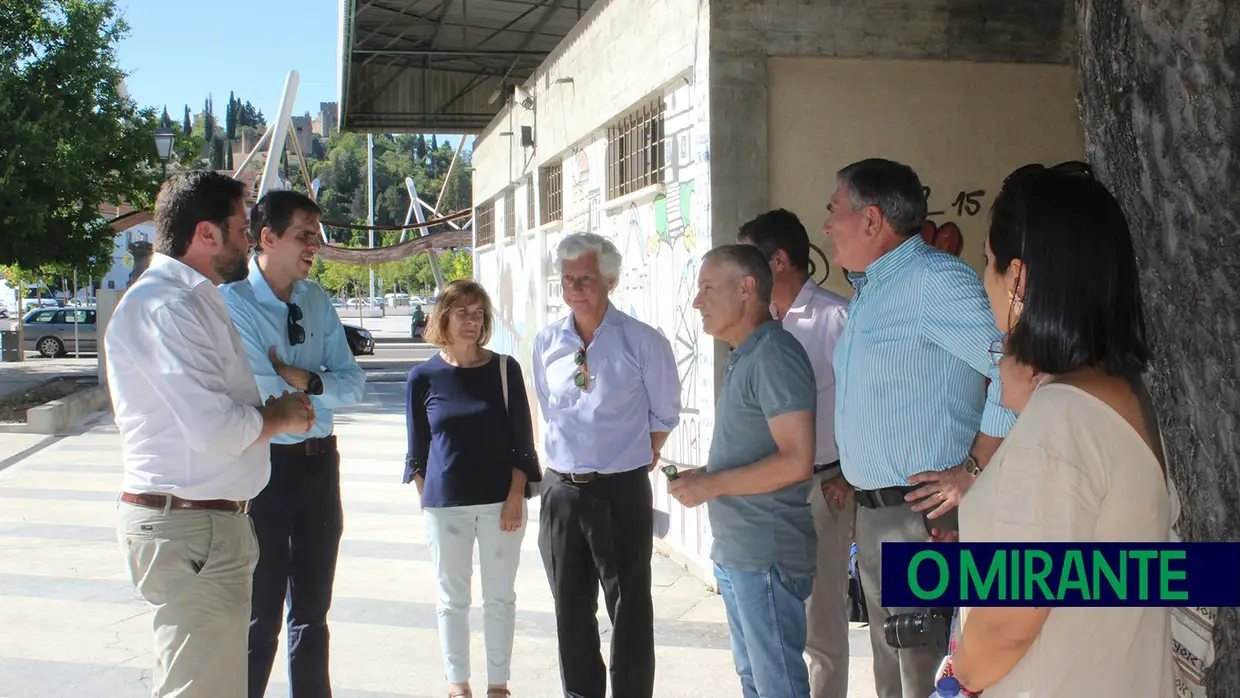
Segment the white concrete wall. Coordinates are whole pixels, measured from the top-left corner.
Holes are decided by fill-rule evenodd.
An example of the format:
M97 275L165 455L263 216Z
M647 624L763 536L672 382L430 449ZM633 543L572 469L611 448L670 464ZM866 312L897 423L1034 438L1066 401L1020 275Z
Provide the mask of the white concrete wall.
M532 170L577 146L581 139L603 127L673 81L684 80L695 62L706 62L706 3L695 0L613 0L596 4L521 89L534 98L531 110L521 106L521 92L477 139L472 157L474 201L484 201ZM521 126L534 126L536 135L534 148L521 147Z
M716 364L714 341L702 333L699 317L691 306L700 259L711 246L708 106L706 62L693 60L706 54L706 36L696 28L707 19L695 0L618 0L597 5L524 88L534 98L535 110L522 107L522 93L477 141L473 157L475 206L495 204L496 243L475 249L475 276L492 294L497 313L491 348L517 356L525 370L529 394L533 336L546 324L565 315L554 257L555 247L567 232L596 232L612 239L625 257L621 280L611 300L620 309L659 329L673 346L681 380L682 420L663 451L664 461L684 467L705 466L713 424ZM665 100L665 183L609 202L606 192L606 127L625 113L661 93ZM654 476L656 530L665 550L707 577L710 538L704 507L686 511L667 496L663 475ZM532 173L537 197L538 168L558 159L563 165L563 221L541 226L527 224L528 175ZM517 226L516 238L505 239L503 191L515 186ZM521 125L535 126L535 148L521 148ZM555 83L561 77L572 77L572 82Z
M767 61L769 144L767 151L770 207L785 207L800 215L815 246L815 281L848 296L852 290L839 269L829 268L830 243L821 233L828 201L835 187L835 173L846 164L868 157L889 157L914 167L929 192L929 217L940 241L959 235L963 247L950 249L981 273L989 212L1003 179L1016 167L1036 161L1048 165L1083 158L1083 131L1075 103L1076 70L1067 65L888 60L773 58Z

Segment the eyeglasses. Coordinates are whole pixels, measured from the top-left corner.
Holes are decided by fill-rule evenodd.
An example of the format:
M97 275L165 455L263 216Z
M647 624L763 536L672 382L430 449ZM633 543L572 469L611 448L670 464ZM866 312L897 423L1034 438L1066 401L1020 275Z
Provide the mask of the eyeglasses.
M589 381L589 371L585 346L577 350L574 361L578 368L574 376L574 384L583 391L588 389Z
M287 333L290 345L296 346L306 341L306 333L304 327L298 324L303 318L303 313L297 304L291 302L286 304L288 311Z
M997 367L1000 363L1002 359L1006 354L1004 344L1002 340L995 340L992 344L989 350L989 353L992 364Z

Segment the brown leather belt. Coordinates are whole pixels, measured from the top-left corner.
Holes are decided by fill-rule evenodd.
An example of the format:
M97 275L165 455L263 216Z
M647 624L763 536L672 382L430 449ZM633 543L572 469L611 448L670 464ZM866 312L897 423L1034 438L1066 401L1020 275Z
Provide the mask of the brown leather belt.
M290 444L271 444L271 451L273 455L289 455L316 456L335 452L337 448L336 435L330 435L326 437L307 439L301 442Z
M240 514L247 514L250 506L250 501L216 500L187 500L172 495L151 493L136 493L122 492L121 501L139 506L157 509L169 508L169 500L171 500L171 509L186 510L217 510Z

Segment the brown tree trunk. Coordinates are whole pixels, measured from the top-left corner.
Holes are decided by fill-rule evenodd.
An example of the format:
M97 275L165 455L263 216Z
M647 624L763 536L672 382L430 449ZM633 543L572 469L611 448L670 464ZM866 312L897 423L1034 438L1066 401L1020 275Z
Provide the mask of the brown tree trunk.
M1078 0L1078 25L1081 48L1081 94L1087 157L1127 211L1140 262L1149 333L1157 356L1150 382L1169 452L1171 470L1184 503L1184 534L1187 540L1240 540L1240 234L1240 8L1237 0ZM1214 634L1218 656L1207 680L1211 697L1240 696L1240 616L1235 609L1221 609Z

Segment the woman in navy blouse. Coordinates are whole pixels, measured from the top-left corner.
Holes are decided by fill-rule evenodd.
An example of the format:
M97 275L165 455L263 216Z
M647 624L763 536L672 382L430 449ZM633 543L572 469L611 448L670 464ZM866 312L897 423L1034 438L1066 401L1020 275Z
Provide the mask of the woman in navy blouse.
M439 631L450 697L471 698L468 619L474 540L479 546L488 686L486 697L507 696L515 625L515 580L525 528L527 483L542 480L534 446L531 417L520 366L513 358L484 349L492 329L492 307L487 292L475 281L457 280L445 286L428 321L425 337L441 351L411 371L407 380L408 451L404 482L414 481L419 491L438 585Z

